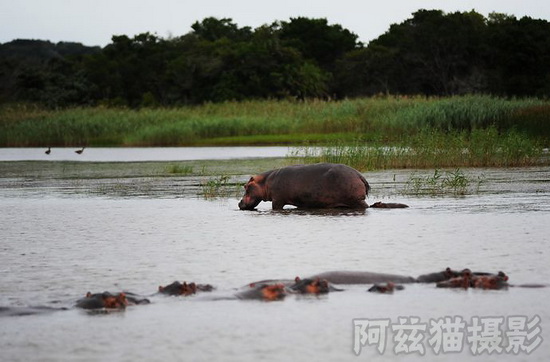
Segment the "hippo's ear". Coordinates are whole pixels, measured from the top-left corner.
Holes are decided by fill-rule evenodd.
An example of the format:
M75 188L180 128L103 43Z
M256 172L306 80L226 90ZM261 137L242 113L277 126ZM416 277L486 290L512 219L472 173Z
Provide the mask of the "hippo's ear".
M264 183L266 178L262 175L256 175L252 177L251 177L248 183L253 182L257 184L261 184L260 185Z
M252 177L245 183L244 188L246 191L248 187L253 181L254 183L254 177Z

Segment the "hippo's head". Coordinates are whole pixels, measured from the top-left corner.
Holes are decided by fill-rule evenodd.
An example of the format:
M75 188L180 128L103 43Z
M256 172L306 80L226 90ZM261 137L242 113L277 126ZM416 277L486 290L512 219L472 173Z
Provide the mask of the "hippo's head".
M166 286L159 286L159 292L163 294L172 295L174 296L179 295L187 296L193 294L195 294L197 290L197 286L194 282L188 283L184 281L183 284L177 281L176 281L171 284Z
M259 181L263 181L257 175L256 177L251 177L249 181L244 185L245 193L238 206L242 210L253 210L259 203L265 199L265 186Z
M508 277L503 271L499 271L497 275L486 275L478 276L473 279L473 285L475 288L488 289L502 289L508 286L507 280L508 282Z
M286 295L285 290L285 288L283 284L272 284L270 285L264 285L260 287L261 295L262 299L268 301L272 301L279 300L283 299Z
M125 293L120 293L116 295L104 295L104 300L105 308L120 309L121 309L125 308L128 304Z
M329 292L329 285L327 280L318 278L312 279L307 278L303 279L296 277L295 280L295 284L290 288L304 294L324 294Z

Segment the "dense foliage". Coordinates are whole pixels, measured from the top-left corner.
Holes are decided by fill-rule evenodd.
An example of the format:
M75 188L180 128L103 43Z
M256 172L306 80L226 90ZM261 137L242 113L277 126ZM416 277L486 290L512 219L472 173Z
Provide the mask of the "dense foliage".
M51 107L83 105L110 105L136 107L175 106L232 100L271 99L342 98L382 94L449 95L481 93L503 96L522 96L549 97L550 91L550 22L526 17L520 19L502 14L491 14L487 18L475 12L444 13L437 10L419 10L403 23L392 25L386 33L366 45L360 43L356 34L338 25L330 25L326 19L294 18L253 29L239 26L230 19L207 18L192 25L192 30L185 35L166 39L146 32L135 36L118 35L104 48L88 47L75 43L53 43L34 40L17 40L0 45L0 103L17 102L35 102Z

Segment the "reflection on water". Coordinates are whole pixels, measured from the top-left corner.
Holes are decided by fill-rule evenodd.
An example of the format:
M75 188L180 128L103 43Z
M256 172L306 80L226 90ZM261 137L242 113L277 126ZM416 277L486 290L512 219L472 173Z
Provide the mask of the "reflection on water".
M0 317L0 348L3 360L174 360L189 359L206 361L216 359L246 361L267 360L358 360L352 350L352 318L389 318L396 323L398 316L417 316L423 321L457 315L469 320L473 316L540 315L545 343L528 357L543 360L550 356L550 330L545 326L550 317L546 301L550 296L550 288L494 291L468 290L442 290L429 285L411 285L392 295L375 295L366 292L367 286L345 286L346 291L318 298L289 296L285 301L270 303L228 300L212 301L200 294L186 299L153 295L159 285L185 280L216 285L215 296L229 296L245 283L263 279L303 277L328 270L367 270L416 276L448 267L493 271L504 270L510 277L511 284L549 282L548 245L550 206L549 168L511 170L471 170L484 173L487 180L478 194L462 197L417 198L398 194L410 171L385 171L365 174L374 191L369 204L379 199L409 203L410 209L350 211L271 210L269 203L261 203L257 211L238 211L238 197L206 200L198 194L200 181L197 177L75 178L31 178L14 174L0 180L0 307L44 306L57 308L68 307L68 311L18 317ZM129 307L125 312L108 315L92 315L71 308L88 291L103 292L127 290L151 297L151 305ZM462 360L472 358L466 347L462 353L445 355L445 360ZM379 355L374 347L366 346L359 358L370 359ZM483 360L515 360L517 356L505 354L484 356ZM393 340L383 356L395 360ZM235 181L245 181L249 174L235 177Z

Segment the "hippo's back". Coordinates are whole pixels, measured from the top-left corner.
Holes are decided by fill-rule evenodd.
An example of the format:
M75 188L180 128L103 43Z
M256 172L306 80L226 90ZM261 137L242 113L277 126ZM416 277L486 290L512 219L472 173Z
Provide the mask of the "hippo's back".
M360 284L383 283L391 282L398 283L415 283L415 278L408 276L392 274L388 274L360 271L329 271L331 272L326 272L309 277L312 278L319 278L324 279L334 284Z
M279 169L269 175L268 182L272 200L301 207L365 207L365 199L370 187L365 179L357 170L342 164L321 163L309 165L295 165Z

